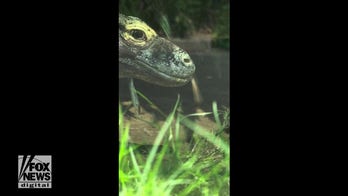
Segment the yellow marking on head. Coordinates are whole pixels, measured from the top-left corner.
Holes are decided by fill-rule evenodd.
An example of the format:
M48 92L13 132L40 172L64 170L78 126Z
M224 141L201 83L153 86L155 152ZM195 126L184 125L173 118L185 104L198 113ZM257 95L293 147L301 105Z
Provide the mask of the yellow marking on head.
M120 14L119 23L124 27L124 31L120 35L128 42L137 46L143 47L144 46L148 43L152 41L157 35L156 32L145 23L138 18L129 16L125 16Z

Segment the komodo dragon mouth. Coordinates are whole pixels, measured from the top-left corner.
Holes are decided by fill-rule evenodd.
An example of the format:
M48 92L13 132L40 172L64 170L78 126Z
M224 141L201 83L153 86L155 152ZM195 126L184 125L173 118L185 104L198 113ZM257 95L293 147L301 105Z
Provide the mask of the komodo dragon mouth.
M138 18L119 14L119 78L135 78L154 84L162 86L173 87L181 86L189 82L192 78L195 71L195 66L188 53L171 42L170 41L158 36L155 31L144 22Z

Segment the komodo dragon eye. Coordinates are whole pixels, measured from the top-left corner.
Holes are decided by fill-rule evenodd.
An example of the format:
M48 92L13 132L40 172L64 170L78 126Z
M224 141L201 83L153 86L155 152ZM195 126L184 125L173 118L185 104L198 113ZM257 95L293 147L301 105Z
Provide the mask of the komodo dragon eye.
M146 36L144 32L140 30L131 30L130 33L131 35L134 39L146 41L147 40Z

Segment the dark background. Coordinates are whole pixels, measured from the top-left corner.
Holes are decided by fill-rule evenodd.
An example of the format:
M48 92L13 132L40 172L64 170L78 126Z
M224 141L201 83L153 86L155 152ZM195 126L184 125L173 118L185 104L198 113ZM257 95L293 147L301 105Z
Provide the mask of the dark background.
M140 18L156 31L161 37L178 38L196 37L201 34L206 34L211 35L211 44L213 47L227 50L230 48L230 0L192 0L188 1L184 0L169 0L165 1L155 0L135 0L131 1L125 0L119 0L119 12L128 16L134 16Z
M23 1L2 5L1 29L2 65L1 77L2 115L1 131L2 169L5 173L2 177L1 189L5 188L14 193L65 193L87 193L95 190L99 195L117 194L117 89L117 71L116 26L118 9L116 3L81 1L39 1L31 2ZM232 169L231 180L233 192L248 195L255 191L260 194L276 194L337 190L339 183L336 176L339 172L341 142L336 140L343 137L333 136L333 132L339 130L337 121L342 118L337 112L341 107L337 100L345 90L340 87L342 75L332 76L343 72L332 67L337 64L337 43L341 25L335 25L341 12L332 10L329 5L318 3L314 4L298 2L252 2L232 1L231 9L231 63L238 65L231 69L231 107ZM53 156L53 190L17 190L17 154L49 154Z

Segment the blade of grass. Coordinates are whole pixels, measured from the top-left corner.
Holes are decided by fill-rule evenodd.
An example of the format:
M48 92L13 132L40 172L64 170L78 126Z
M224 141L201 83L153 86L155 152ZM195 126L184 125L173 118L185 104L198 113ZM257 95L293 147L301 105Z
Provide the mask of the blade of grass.
M208 141L212 143L219 148L220 148L227 154L229 154L230 150L229 149L229 145L224 142L223 140L211 133L207 130L194 122L186 118L187 119L181 119L181 122L187 127L192 130L197 134L208 140Z
M165 116L163 117L167 116L160 108L151 101L143 94L139 91L137 90L136 89L137 94L147 102L151 107L157 111L163 116Z
M155 158L156 153L160 144L164 137L166 132L172 123L173 119L174 119L174 115L179 104L180 99L179 95L178 98L174 107L174 108L167 118L158 134L158 135L155 140L154 145L150 152L149 156L147 158L143 172L143 173L140 185L141 183L143 186L146 182L148 178L151 167L153 162ZM142 187L140 187L138 191L139 195L142 191Z

